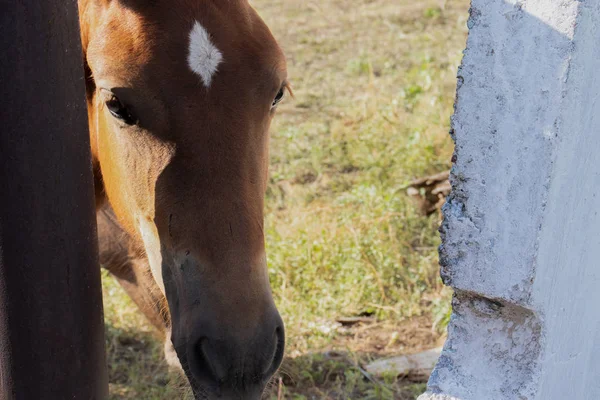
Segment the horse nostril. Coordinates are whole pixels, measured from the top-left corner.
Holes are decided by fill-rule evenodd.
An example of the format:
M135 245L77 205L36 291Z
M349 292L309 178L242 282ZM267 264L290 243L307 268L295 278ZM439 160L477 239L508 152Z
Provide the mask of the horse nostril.
M274 374L281 364L284 355L285 339L283 323L280 318L273 324L263 324L262 329L243 336L239 335L202 336L195 340L191 338L188 342L186 362L182 363L190 381L194 385L213 394L221 394L244 387L258 387L265 384ZM203 332L211 332L206 327Z
M268 367L265 372L265 377L269 378L275 373L281 364L283 359L285 344L285 337L284 330L283 326L280 326L275 329L275 345L276 345L273 358L271 363Z
M224 378L223 371L208 338L202 336L193 347L193 349L189 363L191 371L195 378L200 381L209 381L212 383L220 384Z

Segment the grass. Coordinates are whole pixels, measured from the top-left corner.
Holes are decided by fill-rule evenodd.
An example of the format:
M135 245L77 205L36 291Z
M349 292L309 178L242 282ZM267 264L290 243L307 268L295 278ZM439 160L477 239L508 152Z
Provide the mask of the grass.
M453 148L448 133L454 95L457 69L466 38L467 0L355 0L350 9L348 0L256 0L252 2L274 32L288 56L289 75L296 97L281 104L271 134L271 176L267 196L266 232L269 272L276 301L285 321L288 339L287 356L280 379L274 382L271 398L295 399L414 399L424 388L424 382L403 378L367 379L362 367L373 358L422 350L439 344L449 313L449 293L439 281L437 256L439 215L424 218L402 189L411 179L448 169ZM162 345L152 330L111 277L105 276L104 285L111 395L115 399L181 399L189 395L182 380L168 371L162 359ZM350 316L371 316L377 323L344 327L336 320Z

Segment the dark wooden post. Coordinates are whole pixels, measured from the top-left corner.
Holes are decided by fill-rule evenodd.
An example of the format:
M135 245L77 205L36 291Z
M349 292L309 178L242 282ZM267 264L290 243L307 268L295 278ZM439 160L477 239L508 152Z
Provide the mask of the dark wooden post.
M77 7L76 0L13 1L2 0L0 4L0 90L0 400L86 399L105 399L107 395L102 303L97 251L94 201Z

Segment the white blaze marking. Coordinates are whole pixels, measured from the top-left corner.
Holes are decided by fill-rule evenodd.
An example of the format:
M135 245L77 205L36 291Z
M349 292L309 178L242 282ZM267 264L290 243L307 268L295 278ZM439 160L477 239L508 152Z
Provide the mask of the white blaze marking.
M189 45L188 64L192 71L199 75L206 87L210 87L212 78L223 58L221 53L214 45L211 41L208 32L200 23L196 21L189 35L190 41Z
M160 242L155 224L149 221L142 216L139 220L139 229L144 245L150 266L152 274L156 282L159 286L164 295L165 291L162 274L162 258Z

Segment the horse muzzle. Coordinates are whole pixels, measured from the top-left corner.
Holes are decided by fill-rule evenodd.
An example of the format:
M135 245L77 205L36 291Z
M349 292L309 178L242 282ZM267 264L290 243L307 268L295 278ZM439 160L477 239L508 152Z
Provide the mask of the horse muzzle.
M246 280L223 273L209 274L211 270L220 271L224 269L194 269L200 273L191 273L178 277L176 285L169 279L164 280L171 316L172 328L171 339L178 357L197 398L202 399L222 399L259 400L266 385L282 363L285 343L284 324L274 304L266 275L262 278L248 276Z

